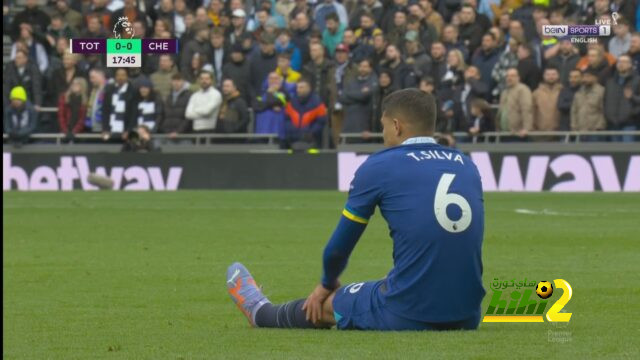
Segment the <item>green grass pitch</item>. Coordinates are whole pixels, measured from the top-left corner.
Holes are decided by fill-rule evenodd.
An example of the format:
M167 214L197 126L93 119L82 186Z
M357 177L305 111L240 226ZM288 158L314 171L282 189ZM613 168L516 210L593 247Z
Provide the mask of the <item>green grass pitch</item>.
M492 278L549 280L562 278L572 283L573 297L565 309L574 314L566 328L546 322L534 324L481 324L477 332L406 332L398 333L252 329L229 299L225 287L225 269L235 260L245 263L274 303L307 296L321 275L321 251L338 220L346 195L338 192L275 191L203 192L161 193L99 192L87 193L3 193L3 358L8 359L294 359L489 358L639 358L638 304L640 300L639 194L487 194L484 251L484 282L488 292ZM353 254L342 282L380 279L391 267L391 244L385 222L377 212ZM571 341L565 343L549 342L549 335L559 331L569 332Z

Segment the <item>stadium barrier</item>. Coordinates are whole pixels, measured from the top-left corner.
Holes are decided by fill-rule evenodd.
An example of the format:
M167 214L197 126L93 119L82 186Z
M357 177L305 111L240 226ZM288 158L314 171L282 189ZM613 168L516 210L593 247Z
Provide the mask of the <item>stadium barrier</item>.
M357 152L291 153L105 153L67 152L63 153L11 152L4 150L3 155L3 190L38 191L98 190L88 179L91 173L110 178L115 190L238 189L321 189L346 191L357 168L370 155ZM590 148L554 151L541 147L538 151L532 152L502 150L498 151L472 150L468 153L480 171L484 191L507 191L530 192L548 191L571 192L636 192L640 191L640 150L596 151Z

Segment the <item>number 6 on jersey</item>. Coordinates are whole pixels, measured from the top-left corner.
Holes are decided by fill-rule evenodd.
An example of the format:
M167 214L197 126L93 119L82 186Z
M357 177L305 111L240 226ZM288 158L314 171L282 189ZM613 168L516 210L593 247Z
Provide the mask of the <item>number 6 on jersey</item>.
M462 232L468 228L471 223L472 217L471 207L465 198L458 194L452 193L448 193L449 187L455 178L456 174L445 173L441 177L436 190L434 201L434 208L435 216L439 224L446 230L453 233L457 233ZM461 217L457 220L451 220L447 214L447 207L451 204L457 205L461 210Z

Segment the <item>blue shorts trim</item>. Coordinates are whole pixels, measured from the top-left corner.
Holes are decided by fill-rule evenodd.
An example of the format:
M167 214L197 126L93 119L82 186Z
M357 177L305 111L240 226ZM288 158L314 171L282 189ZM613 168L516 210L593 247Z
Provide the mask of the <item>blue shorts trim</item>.
M334 315L337 323L337 328L341 330L375 330L392 331L411 330L415 331L426 330L477 329L480 318L480 312L475 316L469 319L448 323L429 323L407 319L396 315L387 310L384 305L380 303L378 292L383 284L384 280L366 282L352 283L338 289L333 300Z

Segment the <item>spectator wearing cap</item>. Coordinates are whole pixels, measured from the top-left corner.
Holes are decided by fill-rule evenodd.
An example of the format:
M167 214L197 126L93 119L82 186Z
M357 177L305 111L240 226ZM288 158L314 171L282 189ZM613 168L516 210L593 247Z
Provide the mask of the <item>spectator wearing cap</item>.
M578 49L571 43L571 39L568 37L561 38L558 47L557 54L548 60L548 65L557 68L559 71L561 84L565 87L569 85L569 75L572 70L575 69L579 60Z
M192 121L192 127L194 132L205 133L209 133L215 130L218 117L222 101L222 97L219 91L213 86L214 78L213 73L206 71L202 71L199 76L199 80L200 90L192 94L186 109L186 118Z
M278 54L277 59L277 66L275 71L281 76L283 77L284 81L288 84L296 84L301 77L301 74L291 68L291 54L288 52L283 52Z
M551 67L546 67L543 73L543 80L538 87L532 94L533 99L534 121L534 129L541 131L557 131L560 126L560 114L557 105L562 86L559 80L559 74L558 69Z
M209 28L205 24L199 23L193 25L194 38L186 43L182 51L180 63L180 68L183 72L192 67L191 66L193 57L197 53L203 56L208 53L210 32ZM206 58L203 62L207 62Z
M291 68L296 71L302 71L302 55L300 50L291 40L291 35L290 30L284 29L279 32L276 41L276 52L279 54L285 52L289 53L290 55Z
M273 35L267 34L266 33L262 35L260 40L259 51L252 53L248 59L249 65L250 93L252 99L262 93L263 84L268 74L276 69L277 65L277 57L275 49L275 39Z
M249 113L247 104L235 85L232 79L223 79L222 86L223 101L219 115L216 132L223 133L246 133L249 120Z
M330 57L334 57L336 46L343 41L344 32L346 27L342 24L339 21L337 14L332 13L327 16L325 20L326 24L325 28L322 33L322 43L326 48L328 52Z
M39 0L26 0L24 10L16 14L13 20L11 38L15 41L20 35L22 24L28 24L33 27L33 32L36 37L43 37L46 30L50 23L50 17L43 10L39 8Z
M525 85L520 82L519 74L517 68L510 68L506 70L505 83L505 89L501 92L498 113L497 115L498 129L502 131L507 131L518 136L510 140L521 140L525 139L529 131L533 130L533 103L531 90Z
M17 50L14 60L5 65L3 73L3 81L4 105L8 106L7 100L9 97L11 89L20 86L26 93L28 98L32 99L33 105L37 107L42 104L42 78L37 66L30 61L26 50Z
M401 50L396 46L391 44L387 47L385 60L380 67L391 70L393 72L394 84L397 88L402 89L416 87L418 84L418 80L412 66L407 65L403 60Z
M335 72L335 64L325 56L325 48L320 44L312 44L310 47L310 51L311 61L303 66L303 76L310 80L312 87L314 93L318 94L332 114L332 112L336 98L336 92L337 90ZM333 122L333 114L331 118Z
M606 127L606 123L603 106L604 102L604 94L605 90L603 86L598 83L598 72L594 69L587 69L583 70L582 77L582 83L580 89L576 92L571 109L571 130L578 131L585 131L604 130ZM596 141L600 138L596 136L589 136L582 139L589 141Z
M476 50L471 59L471 64L479 69L481 80L489 89L493 87L494 83L491 74L500 56L500 52L497 47L497 41L495 37L492 33L487 33L483 35L480 48Z
M519 76L522 83L526 85L531 89L536 89L540 81L541 76L541 72L533 56L533 51L530 45L526 44L521 44L518 48L517 54L518 58L518 63L517 67L519 72Z
M75 135L79 133L83 132L84 128L87 105L87 82L83 77L74 78L68 90L60 96L58 103L58 122L60 132L66 135L65 141L73 141Z
M417 77L420 78L431 74L431 59L422 45L419 41L418 34L414 29L406 33L405 38L405 47L407 56L405 62L412 67Z
M358 62L358 74L355 80L345 84L341 95L338 100L342 104L344 111L344 116L341 133L358 133L369 132L372 128L373 114L374 106L373 108L374 95L377 91L377 79L372 67L371 60L365 59Z
M174 73L171 78L171 89L169 95L165 98L163 116L158 119L158 132L168 134L170 138L175 138L178 134L187 133L190 129L190 122L186 117L186 111L191 95L189 88L189 84L185 81L180 73Z
M580 88L582 79L581 71L577 69L572 69L569 73L567 85L563 85L563 86L558 97L557 106L560 113L560 117L558 130L565 131L571 130L570 129L571 109L575 95Z
M614 57L619 58L623 54L627 53L630 47L631 43L631 35L629 29L629 23L624 19L620 19L617 26L613 26L613 31L615 35L609 40L608 47L609 51Z
M155 91L151 81L147 79L143 79L138 83L136 95L134 98L134 102L136 126L143 125L147 126L151 132L158 132L157 122L163 117L164 107L163 101L161 95Z
M260 134L277 134L278 138L283 140L285 136L284 126L285 116L284 110L288 102L290 95L289 91L284 88L284 80L274 71L268 74L266 89L258 96L253 99L252 106L255 112L255 133Z
M248 33L247 28L247 16L245 10L239 8L232 11L231 15L231 22L232 26L227 29L227 39L229 44L233 45Z
M316 27L322 32L325 28L326 23L325 21L326 17L330 14L335 13L337 14L340 22L342 24L346 27L348 25L349 21L346 9L342 4L334 0L323 0L323 2L315 7L313 14L313 19L314 17Z
M317 94L313 93L311 85L308 79L301 79L296 85L296 90L294 94L286 105L285 110L286 117L285 126L285 136L284 147L289 148L295 143L301 141L308 143L311 147L320 147L323 130L327 122L327 108L320 99Z
M605 116L611 130L631 131L638 130L640 123L640 75L635 74L632 67L631 57L626 54L619 56L616 66L616 70L612 77L607 80L605 89L604 106ZM634 141L634 136L626 135L614 138L619 141L631 142Z
M232 79L234 84L241 95L247 102L250 102L249 91L250 80L249 77L249 65L246 60L243 48L241 44L234 44L231 49L230 61L224 64L222 72L223 78L227 78Z
M8 97L9 101L9 105L4 107L3 131L15 145L19 146L27 142L31 134L35 131L37 123L37 113L31 103L27 101L27 93L24 87L20 86L12 87Z
M169 94L171 90L171 79L174 74L178 72L174 65L174 61L172 55L168 54L161 54L159 57L159 63L158 70L150 75L151 82L154 84L154 88L162 98L166 98Z
M114 82L106 86L102 110L103 112L102 117L103 139L108 140L112 134L120 134L124 140L126 139L128 131L135 127L136 120L135 115L136 111L135 104L135 89L129 78L129 74L126 68L116 68L115 73Z

